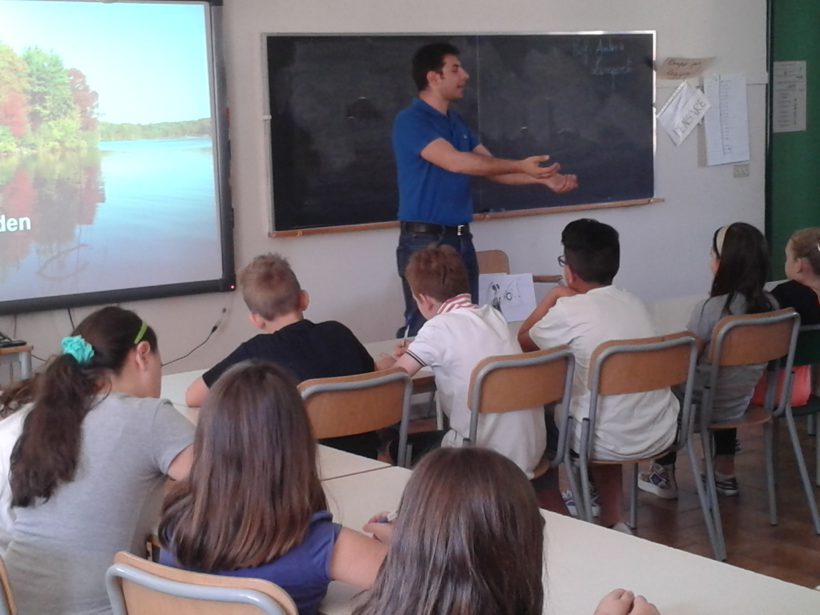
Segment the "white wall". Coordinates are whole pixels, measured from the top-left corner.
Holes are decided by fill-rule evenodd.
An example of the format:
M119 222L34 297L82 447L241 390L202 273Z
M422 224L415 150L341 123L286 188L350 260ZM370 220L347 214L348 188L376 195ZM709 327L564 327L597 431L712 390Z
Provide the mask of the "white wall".
M764 228L765 59L766 51L766 0L618 0L580 0L573 2L550 0L417 0L413 2L366 0L331 2L324 0L224 0L224 32L231 117L232 180L236 225L236 262L239 267L259 252L277 251L287 255L313 302L307 316L314 320L337 319L347 323L365 342L389 337L402 323L401 291L395 269L396 230L318 235L299 238L269 238L267 146L263 121L265 83L261 36L266 33L313 33L528 32L657 30L657 58L670 56L717 57L710 70L727 73L745 72L751 81L748 90L751 143L750 177L734 180L731 166L707 168L703 162L703 135L699 131L676 149L665 134L657 134L656 194L666 201L657 205L584 213L616 226L622 237L622 266L616 282L650 301L706 291L709 277L707 261L711 232L722 224L741 219ZM208 366L251 334L241 297L235 293L164 299L128 304L157 329L166 361L187 351L206 336L225 306L228 310L224 323L204 348L167 370L171 372ZM508 251L514 271L555 272L562 227L580 214L555 214L475 224L474 231L477 249L498 248ZM20 316L14 324L9 317L0 318L0 328L36 344L35 355L47 356L70 329L65 310ZM658 105L662 104L676 84L659 82ZM91 309L73 309L75 322Z

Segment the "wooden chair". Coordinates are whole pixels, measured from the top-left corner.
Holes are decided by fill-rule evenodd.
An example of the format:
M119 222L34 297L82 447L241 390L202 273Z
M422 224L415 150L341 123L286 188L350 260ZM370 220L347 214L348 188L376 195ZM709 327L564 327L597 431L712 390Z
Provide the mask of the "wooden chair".
M114 615L260 615L299 615L296 606L288 594L280 587L268 581L250 578L221 576L197 573L169 567L146 560L125 552L118 552L114 558L114 564L107 570L105 580Z
M595 459L592 455L598 408L602 397L655 391L684 384L684 396L681 404L680 427L671 450L678 450L686 446L692 427L691 398L697 359L697 339L690 331L656 337L610 341L600 344L591 355L588 377L588 387L591 393L589 415L581 421L580 449L577 453L581 480L580 491L574 471L569 470L567 474L574 494L582 494L575 498L580 518L592 522L591 490L589 478L589 464L631 464L633 468L631 484L629 526L635 528L637 524L637 490L638 464L649 460L642 457L613 461ZM571 424L571 415L566 413L561 431L567 433L565 455L569 455L572 429L579 427ZM707 517L707 529L711 539L713 532Z
M794 366L820 365L820 325L805 325L800 327L794 360ZM805 405L792 409L793 417L808 417L814 421L816 467L815 468L815 484L820 487L820 432L817 428L816 423L817 416L820 412L820 396L812 393Z
M407 451L407 438L412 380L404 370L395 368L388 370L348 376L307 380L300 383L299 387L315 437L321 439L355 435L374 431L400 424L397 464L406 467L409 462Z
M724 317L715 326L708 355L709 371L701 402L699 419L705 470L705 487L696 479L696 484L704 515L711 515L716 535L716 554L718 559L726 559L726 550L716 490L711 432L724 429L734 429L748 425L762 425L764 430L767 482L769 501L770 524L777 525L776 488L774 469L774 440L773 422L775 418L786 419L794 452L816 533L820 534L820 519L799 441L790 404L791 390L791 375L799 327L799 316L792 308L765 313ZM770 377L765 406L750 406L744 416L737 420L712 422L714 395L722 368L755 365L777 361L789 375L775 407L774 393L777 379ZM690 459L695 459L691 441L689 447Z
M2 559L0 559L0 615L16 615L17 611L13 597L6 567Z
M476 256L478 264L479 273L483 274L496 273L510 274L510 268L508 255L503 250L486 250L476 252ZM562 280L562 275L539 275L533 274L533 281L536 283L548 283L557 284Z
M537 407L561 401L566 410L570 404L575 359L567 346L562 346L535 352L486 357L472 369L468 393L468 406L471 411L469 442L474 444L477 439L478 422L481 414L508 412ZM551 465L546 455L535 469L533 479L545 474ZM564 448L562 440L558 442L558 456L551 461L554 466L560 463Z

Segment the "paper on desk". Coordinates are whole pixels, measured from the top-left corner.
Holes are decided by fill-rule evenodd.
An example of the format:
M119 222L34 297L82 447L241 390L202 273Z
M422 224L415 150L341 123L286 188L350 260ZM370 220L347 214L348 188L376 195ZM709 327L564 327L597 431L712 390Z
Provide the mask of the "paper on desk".
M705 128L707 161L707 165L717 165L745 161L750 159L746 81L745 74L732 74L730 75L714 75L704 78L704 93L712 103L712 107L706 114L704 124Z
M499 309L508 322L525 320L535 308L535 294L532 274L479 274L479 303L483 305L489 304Z
M672 140L676 145L680 145L687 137L703 117L711 106L709 101L700 90L690 85L687 81L683 81L673 93L663 106L658 114L658 120Z
M802 131L806 131L806 61L778 61L773 63L772 127L773 133Z
M668 57L656 69L657 78L662 79L673 80L686 79L700 76L707 67L713 62L715 57L699 58Z

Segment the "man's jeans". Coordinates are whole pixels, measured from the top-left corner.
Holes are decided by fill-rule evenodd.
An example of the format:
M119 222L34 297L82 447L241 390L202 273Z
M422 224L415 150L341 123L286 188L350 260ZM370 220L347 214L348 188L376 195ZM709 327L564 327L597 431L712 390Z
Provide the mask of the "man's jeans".
M432 245L450 245L460 253L467 269L472 301L477 304L478 296L478 267L471 233L459 236L453 235L441 235L406 232L401 232L397 252L397 261L398 271L401 278L405 304L405 323L397 332L396 337L404 337L405 328L409 326L408 336L415 336L425 321L424 317L419 312L404 274L408 263L413 253Z

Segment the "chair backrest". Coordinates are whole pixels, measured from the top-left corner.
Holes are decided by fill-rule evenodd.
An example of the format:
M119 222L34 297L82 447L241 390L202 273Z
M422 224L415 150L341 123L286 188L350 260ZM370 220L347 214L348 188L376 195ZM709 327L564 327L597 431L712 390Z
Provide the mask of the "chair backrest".
M600 397L648 392L685 384L684 397L681 406L681 422L676 447L680 449L685 443L692 426L691 401L697 358L697 339L690 331L645 338L607 341L599 345L591 355L588 376L588 386L591 393L589 420L584 422L581 438L583 455L590 445L589 436L594 430Z
M125 552L118 552L114 558L114 563L106 573L106 586L114 615L298 615L298 610L289 595L280 587L268 581L250 578L219 576L192 572L169 567L146 560Z
M800 317L791 307L776 311L723 317L714 327L708 355L710 366L708 379L701 407L701 422L705 425L711 421L711 400L718 384L721 368L754 365L779 361L779 366L783 368L788 377L783 387L776 407L771 409L777 414L783 413L791 396L792 369L800 324ZM766 396L766 408L772 408L775 392L775 379L771 377Z
M468 392L468 406L471 411L470 440L475 443L480 414L506 412L537 407L563 400L565 407L569 405L574 367L574 357L567 346L559 347L532 352L488 357L479 362L472 370Z
M400 424L399 465L405 465L404 452L406 444L412 383L410 376L403 370L396 368L390 370L340 377L304 380L299 387L315 437L319 439L356 435Z
M509 274L510 270L508 255L503 250L487 250L476 252L479 273L486 274L496 273Z
M0 615L16 615L16 606L13 597L6 567L2 559L0 559Z
M794 359L794 365L809 365L820 364L820 324L816 325L804 325L800 327Z
M590 391L599 395L614 395L644 392L667 388L687 382L692 354L691 348L697 345L695 334L685 331L668 335L627 340L615 340L602 343L595 350L591 356L588 377Z
M777 311L724 317L715 325L712 335L712 342L709 349L709 362L724 367L750 365L765 363L785 357L795 345L799 324L799 316L791 307Z

